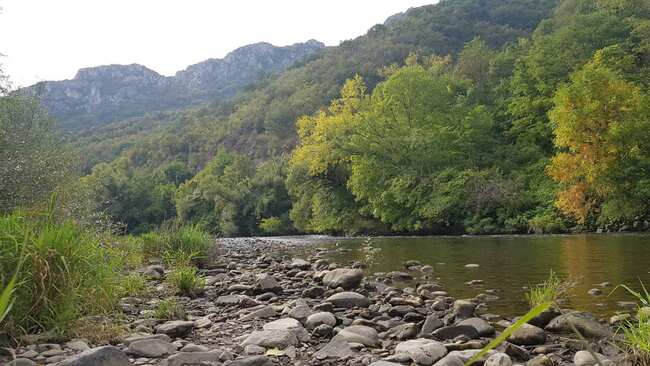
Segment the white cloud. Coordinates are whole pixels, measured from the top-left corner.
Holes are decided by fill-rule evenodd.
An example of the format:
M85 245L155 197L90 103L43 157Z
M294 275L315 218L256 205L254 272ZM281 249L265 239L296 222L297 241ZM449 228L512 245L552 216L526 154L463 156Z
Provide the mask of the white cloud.
M285 45L317 38L328 45L337 45L340 41L358 36L375 24L383 22L388 16L412 7L432 3L436 0L322 0L318 1L294 0L154 0L0 0L3 10L0 16L0 53L7 55L1 61L15 86L26 86L40 80L54 80L72 78L79 68L114 63L124 64L139 63L167 75L210 57L222 57L231 50L250 43L264 41L279 45Z

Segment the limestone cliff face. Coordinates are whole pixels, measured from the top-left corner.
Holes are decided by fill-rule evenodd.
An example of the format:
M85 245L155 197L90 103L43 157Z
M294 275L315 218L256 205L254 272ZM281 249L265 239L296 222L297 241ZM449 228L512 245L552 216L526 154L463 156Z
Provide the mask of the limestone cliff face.
M277 47L267 43L258 43L242 47L230 53L222 59L210 59L191 66L171 77L166 77L139 64L123 65L108 65L81 69L73 79L60 81L46 81L21 89L18 93L34 96L40 99L46 109L60 121L62 128L75 129L100 125L113 121L146 113L182 107L201 102L232 97L244 87L255 82L266 75L282 71L298 61L306 58L324 47L322 43L312 40L307 42L284 47Z

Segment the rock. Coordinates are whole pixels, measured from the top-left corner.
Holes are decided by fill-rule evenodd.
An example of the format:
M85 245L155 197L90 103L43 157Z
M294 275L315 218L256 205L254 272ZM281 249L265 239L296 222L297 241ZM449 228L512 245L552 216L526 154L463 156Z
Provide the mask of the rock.
M466 337L470 339L474 339L479 337L478 331L472 326L460 325L455 326L451 326L443 327L438 329L433 332L433 336L440 339L453 339L461 335Z
M202 365L217 364L221 359L220 353L216 352L180 352L168 357L164 362L163 365L168 366L177 366L198 365Z
M247 336L241 345L245 347L250 344L268 348L276 348L283 349L289 346L297 345L298 341L295 332L287 330L279 330L270 330L256 331Z
M379 345L379 341L377 331L373 328L367 326L359 325L353 325L345 328L338 333L334 338L337 339L341 339L347 342L353 342L362 344L369 347L374 347Z
M529 321L528 323L538 327L541 328L545 328L550 322L552 320L558 316L562 314L554 310L546 310L540 314Z
M265 306L261 308L253 311L252 312L242 316L240 319L244 321L246 321L254 319L264 319L273 317L277 316L277 313L275 309L271 306Z
M508 339L508 341L514 344L519 345L536 345L543 344L546 340L546 334L543 329L530 324L524 324L514 331Z
M512 361L510 357L506 354L502 353L496 353L488 357L488 358L484 364L484 366L512 366Z
M64 343L64 347L80 352L90 349L90 348L86 342L81 340L74 340Z
M392 328L387 331L385 335L385 338L400 340L404 340L414 338L418 335L418 325L411 323L406 324L402 324Z
M272 276L268 274L261 274L257 276L255 288L255 293L260 294L268 292L278 293L282 292L282 288L277 280Z
M369 366L403 366L402 364L398 363L391 362L380 360L381 361L376 361L370 364Z
M432 314L427 316L425 320L419 335L420 338L426 337L430 337L435 330L440 328L444 326L444 324L440 318L436 314Z
M311 310L308 305L299 305L293 308L289 311L287 315L292 318L296 319L302 323L304 323L309 315L311 314Z
M189 343L181 348L180 351L183 352L208 352L209 348L205 346L191 343Z
M346 290L350 290L358 287L363 277L363 272L359 269L347 269L344 268L340 269L335 269L327 272L324 276L322 280L324 285L332 288L336 288L341 287Z
M465 325L474 327L477 331L479 336L484 337L488 337L494 335L495 331L494 327L493 327L486 321L480 318L469 318L462 321L457 325Z
M249 296L237 294L233 294L231 295L227 295L219 296L215 301L215 305L226 306L238 306L243 308L247 308L256 306L261 305L258 301L249 297Z
M294 258L290 264L290 268L295 268L303 270L307 270L311 268L311 264L307 261L303 259L298 258Z
M599 323L590 313L582 312L573 312L561 315L552 320L546 327L545 329L552 332L565 333L573 333L572 327L570 326L571 322L579 332L584 336L590 338L601 338L610 337L612 334L611 330L607 327Z
M574 362L575 366L599 366L598 362L595 359L590 352L583 350L579 351L575 354L573 362ZM614 362L610 360L603 355L596 352L596 356L603 366L613 366Z
M160 333L165 334L172 337L179 337L183 336L188 333L193 329L195 325L193 321L173 320L175 321L169 321L163 324L156 327L156 333Z
M252 356L241 358L236 359L227 363L223 366L273 366L274 364L272 360L268 357L263 355L255 355L257 356Z
M464 362L459 356L449 354L435 364L434 366L464 366Z
M305 298L319 298L323 296L326 290L325 288L316 286L313 286L306 289L302 292L302 297Z
M399 343L395 349L395 353L405 353L410 357L412 361L419 365L432 365L437 361L443 358L447 353L446 347L440 343L429 339L415 339Z
M37 364L29 359L25 358L18 358L14 360L13 360L8 363L7 362L7 366L37 366Z
M326 299L326 301L332 303L336 307L343 308L364 307L368 307L370 303L368 298L360 294L353 292L341 292L333 295Z
M116 347L110 346L101 346L103 347L92 348L74 356L68 358L62 362L61 362L59 366L131 366L132 364L126 354Z
M168 335L164 334L134 334L122 340L122 344L123 343L127 346L128 346L133 342L140 340L151 339L156 339L161 340L167 342L171 342L171 338Z
M602 290L601 290L598 288L593 288L588 291L588 294L594 296L598 296L602 295Z
M309 316L305 322L307 329L314 329L320 325L325 324L334 327L336 324L336 318L332 313L328 312L319 312L313 314Z
M266 348L262 347L256 345L250 344L244 347L244 353L248 355L262 355L266 353Z
M309 339L309 333L307 332L299 321L293 318L282 318L266 324L262 327L266 331L281 330L288 331L294 333L297 339L304 342Z
M453 305L453 313L456 319L461 320L474 317L474 313L476 306L476 304L470 301L466 300L456 300Z
M526 363L526 366L554 366L554 362L549 358L545 355L538 355L538 356L532 359Z
M325 324L321 324L319 325L313 329L312 334L318 337L329 337L333 332L333 327L329 325Z
M143 339L131 343L127 349L127 353L140 357L157 358L166 355L171 354L176 351L176 347L171 343L162 340L156 339Z
M408 313L410 312L414 312L415 310L413 306L409 305L397 305L399 306L394 306L389 309L388 311L388 315L392 317L402 317Z
M352 356L355 352L351 348L348 343L345 339L341 338L334 337L332 340L316 352L314 354L315 359L338 358L342 358Z

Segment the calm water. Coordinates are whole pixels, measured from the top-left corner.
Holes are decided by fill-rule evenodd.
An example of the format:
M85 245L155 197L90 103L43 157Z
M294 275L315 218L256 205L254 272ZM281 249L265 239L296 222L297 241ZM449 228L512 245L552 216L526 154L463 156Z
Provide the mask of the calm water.
M602 288L603 296L593 296L586 293L597 284L607 281L616 285L622 283L639 288L639 278L650 286L650 236L625 234L619 235L602 235L507 236L475 237L407 237L375 238L371 241L372 251L364 249L365 239L349 239L330 242L323 246L334 249L328 252L327 257L341 265L351 261L363 261L369 265L365 271L369 275L377 272L404 271L403 263L408 260L416 260L434 267L432 278L438 278L445 286L450 295L459 298L470 298L488 289L496 289L499 300L489 303L489 312L511 316L523 314L527 309L524 293L524 286L537 283L547 278L551 269L560 275L567 276L577 281L577 285L571 292L570 307L594 312L602 316L610 315L625 310L618 305L619 301L634 300L621 289L609 294L614 288ZM464 283L472 280L484 280L482 287L470 287ZM464 266L471 263L480 264L479 268L469 269Z

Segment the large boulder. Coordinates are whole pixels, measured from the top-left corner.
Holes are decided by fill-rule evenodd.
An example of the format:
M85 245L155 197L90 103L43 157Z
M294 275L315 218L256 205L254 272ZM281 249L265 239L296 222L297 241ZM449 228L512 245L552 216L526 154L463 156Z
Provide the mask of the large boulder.
M363 278L363 272L359 269L351 269L344 268L340 269L336 269L329 271L324 275L322 280L323 284L331 288L336 288L341 287L346 290L354 289L354 288L358 287L360 283Z
M561 315L555 318L547 325L545 329L552 332L563 333L574 333L571 324L584 336L590 338L604 338L612 336L612 331L607 327L601 324L594 318L592 314L584 312L573 312Z
M369 299L367 297L355 292L341 292L333 295L326 299L326 301L332 303L335 307L342 308L364 307L368 307L370 303Z
M399 343L395 349L396 354L403 353L409 356L412 361L419 365L432 365L436 362L441 359L447 354L447 350L445 346L438 342L433 340L420 338Z
M104 346L102 347L92 348L69 358L60 363L60 366L131 366L132 364L126 354L116 347L110 346Z

